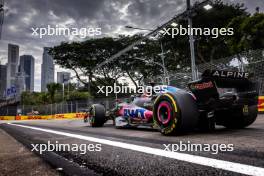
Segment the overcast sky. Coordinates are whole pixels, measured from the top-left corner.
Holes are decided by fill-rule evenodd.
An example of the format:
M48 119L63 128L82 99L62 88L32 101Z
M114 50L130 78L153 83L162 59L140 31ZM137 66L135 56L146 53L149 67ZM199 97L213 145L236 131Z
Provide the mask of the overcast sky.
M128 34L133 31L124 28L124 26L128 25L152 29L165 22L176 14L182 12L185 8L185 0L6 0L5 5L5 16L2 34L2 40L0 40L0 56L1 64L5 64L7 59L7 46L9 42L20 46L20 55L27 54L33 55L35 59L35 90L40 91L40 78L42 58L43 49L44 45L50 47L58 44L62 41L81 40L77 38L57 36L40 38L31 35L32 31L31 28L42 27L49 25L54 26L56 25L81 28L84 27L98 27L102 28L102 36L116 36L120 34ZM264 0L226 0L226 2L243 2L250 12L254 12L257 6L261 8L260 10L264 11ZM56 71L61 70L57 65L56 67Z

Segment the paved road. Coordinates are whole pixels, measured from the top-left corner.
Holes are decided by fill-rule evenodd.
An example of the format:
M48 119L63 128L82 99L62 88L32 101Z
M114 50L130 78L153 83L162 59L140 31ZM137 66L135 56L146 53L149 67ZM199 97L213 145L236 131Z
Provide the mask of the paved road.
M1 143L0 150L0 176L15 176L19 175L20 176L26 175L35 176L39 176L41 173L41 176L59 176L59 173L57 172L46 163L33 153L1 129L0 130L0 145Z
M101 151L90 151L85 154L80 154L80 151L67 151L45 152L40 156L54 167L58 168L62 168L62 172L67 175L124 175L128 176L133 175L145 175L149 176L156 175L234 175L264 175L264 115L260 115L255 123L246 129L236 130L230 130L220 127L214 132L208 133L194 132L179 136L163 136L157 131L149 129L115 129L111 124L107 124L102 128L93 128L79 120L43 120L12 122L10 124L4 123L0 125L1 128L26 146L32 148L32 144L42 144L53 143L77 145L87 144L101 144ZM171 149L172 144L180 145L181 143L188 144L203 144L203 146L211 146L210 151L191 151L175 152L165 151L165 145ZM211 154L215 151L216 144L220 144L233 145L233 151L219 151L218 154Z

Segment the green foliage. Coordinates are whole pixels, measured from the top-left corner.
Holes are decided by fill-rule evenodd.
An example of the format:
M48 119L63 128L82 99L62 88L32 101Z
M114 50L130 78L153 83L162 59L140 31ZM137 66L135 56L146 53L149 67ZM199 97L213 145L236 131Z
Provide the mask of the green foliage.
M246 9L240 4L234 4L236 5L228 4L224 4L222 1L218 0L213 3L213 8L208 11L204 9L196 9L195 14L192 18L193 24L193 28L207 28L211 29L216 28L225 28L229 27L229 23L233 18L250 15L245 11ZM231 54L229 45L227 45L227 39L231 36L222 36L220 35L216 38L212 38L212 36L200 35L198 36L194 36L195 40L195 46L196 60L197 64L208 62L211 60L227 57ZM165 44L165 48L174 51L167 57L171 59L169 63L178 63L169 65L169 69L172 70L177 71L177 65L180 65L180 68L190 66L190 52L188 35L181 36L179 35L173 39L169 36L164 36L166 37L162 39ZM183 19L179 21L179 25L180 24L187 28L187 19Z
M23 92L21 95L21 104L26 105L34 105L45 104L44 101L45 103L48 99L47 95L45 93L41 93L33 92L34 93L27 92Z
M51 101L51 103L54 103L55 101L55 93L59 90L61 89L61 84L57 83L50 83L47 85L48 95Z
M242 51L253 50L257 49L264 48L264 14L261 14L257 13L252 16L240 16L235 18L230 22L228 26L232 27L237 30L235 30L235 35L232 36L227 39L228 43L228 45L230 48L232 54L236 54L242 52Z
M98 63L100 63L106 60L119 51L134 41L135 41L142 37L137 35L132 37L124 36L119 36L119 38L105 38L93 39L82 42L64 43L51 49L50 54L53 55L55 62L65 68L73 70L76 74L78 79L88 87L88 82L83 82L81 78L79 73L83 74L89 77L90 86L95 89L99 85L109 85L113 84L113 80L117 79L125 75L130 77L134 83L135 82L133 79L137 70L143 75L150 76L159 74L162 69L160 66L154 65L148 65L147 67L143 61L135 60L132 58L138 57L148 59L157 59L158 57L160 63L160 59L158 55L161 51L159 45L149 40L146 45L142 46L137 50L131 51L122 56L118 59L102 67L95 70L94 69Z
M69 93L70 94L66 96L68 96L67 100L76 100L87 99L92 96L89 94L91 93L87 92L73 91Z
M21 95L21 104L26 105L39 105L50 104L55 102L57 102L53 100L52 102L51 97L49 93L41 92L23 92ZM54 96L55 98L55 95Z

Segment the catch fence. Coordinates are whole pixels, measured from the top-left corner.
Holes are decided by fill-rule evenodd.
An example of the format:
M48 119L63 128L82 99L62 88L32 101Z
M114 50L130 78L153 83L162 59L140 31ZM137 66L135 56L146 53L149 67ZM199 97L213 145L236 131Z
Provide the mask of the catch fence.
M87 110L90 105L98 103L105 105L106 109L110 109L114 107L115 105L115 98L100 98L98 99L92 99L73 101L68 101L60 103L43 105L35 105L37 106L31 105L24 105L12 106L8 106L1 108L0 109L0 116L13 116L17 114L26 115L50 115L57 114L74 113L83 112Z
M264 49L258 49L260 50L256 50L240 53L239 55L235 55L230 57L222 58L224 59L213 60L207 63L205 63L197 65L197 70L199 78L203 72L208 69L213 70L224 70L237 71L253 73L253 77L254 81L258 82L259 89L259 93L260 95L264 95ZM182 88L187 88L187 84L191 81L191 71L189 68L190 72L174 73L170 73L170 81L171 85ZM189 70L187 69L182 69L185 70Z

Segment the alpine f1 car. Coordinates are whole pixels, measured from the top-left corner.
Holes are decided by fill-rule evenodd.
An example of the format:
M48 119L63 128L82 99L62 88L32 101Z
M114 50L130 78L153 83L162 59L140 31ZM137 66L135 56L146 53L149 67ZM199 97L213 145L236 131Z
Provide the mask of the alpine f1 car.
M193 81L188 84L189 91L170 86L158 86L160 89L159 93L153 94L151 96L141 95L133 97L128 101L119 103L113 110L106 111L104 106L100 104L95 104L90 107L89 112L89 122L92 127L102 127L106 121L110 119L114 120L114 125L118 128L127 127L150 126L159 129L162 134L167 135L180 133L196 129L206 130L206 131L215 129L215 125L221 125L230 128L243 128L252 124L256 119L258 111L257 107L258 101L258 93L256 83L250 79L250 74L245 72L222 71L214 70L206 70L202 75L200 80Z

